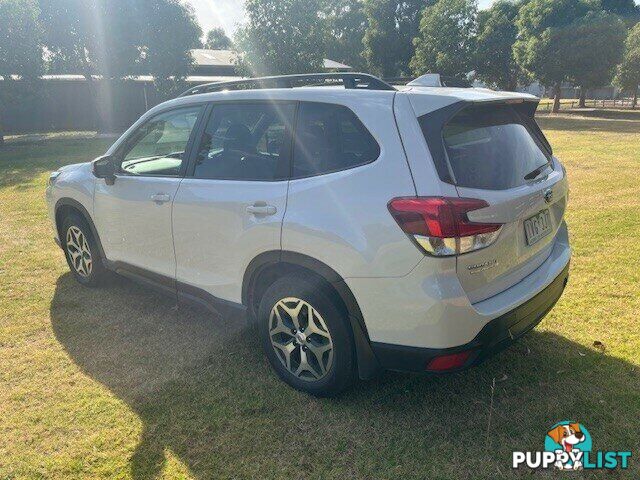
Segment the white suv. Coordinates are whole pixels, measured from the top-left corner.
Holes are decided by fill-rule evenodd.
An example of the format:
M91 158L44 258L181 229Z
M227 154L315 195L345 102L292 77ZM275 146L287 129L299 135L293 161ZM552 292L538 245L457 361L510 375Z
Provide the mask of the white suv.
M538 99L529 95L468 88L410 86L395 88L365 74L313 74L200 86L145 113L103 156L90 163L65 166L51 175L47 195L51 220L74 277L85 286L97 285L107 270L138 279L190 302L198 302L220 313L241 311L255 322L268 359L281 378L294 387L318 395L336 394L356 378L369 378L380 369L441 373L474 366L534 327L558 300L567 281L570 250L564 215L568 197L566 174L534 119Z

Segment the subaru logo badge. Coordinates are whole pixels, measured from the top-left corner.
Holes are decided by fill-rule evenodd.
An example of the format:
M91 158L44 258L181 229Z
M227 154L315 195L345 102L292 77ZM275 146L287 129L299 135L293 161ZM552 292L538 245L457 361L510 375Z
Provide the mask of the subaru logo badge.
M553 192L551 189L547 189L544 193L544 199L547 204L549 204L552 202L553 198Z

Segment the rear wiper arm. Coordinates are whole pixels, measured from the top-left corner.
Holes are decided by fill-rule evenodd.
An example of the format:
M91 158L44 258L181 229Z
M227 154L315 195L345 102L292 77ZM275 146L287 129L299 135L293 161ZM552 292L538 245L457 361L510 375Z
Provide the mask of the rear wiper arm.
M539 167L525 175L524 178L526 180L530 180L534 179L543 171L548 167L551 165L549 163L545 163L545 164Z

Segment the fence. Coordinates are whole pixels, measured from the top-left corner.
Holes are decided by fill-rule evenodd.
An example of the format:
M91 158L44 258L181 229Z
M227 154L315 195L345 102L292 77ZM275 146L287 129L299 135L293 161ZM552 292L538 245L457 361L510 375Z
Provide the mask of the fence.
M103 131L123 131L133 123L146 111L166 99L157 92L151 79L147 77L114 81L95 80L90 82L78 75L45 76L37 94L0 106L0 130L4 135L56 131L92 130ZM208 82L233 80L239 77L188 77L186 88ZM7 88L7 84L0 79L0 89Z
M633 108L633 98L622 98L620 99L603 100L597 99L589 99L585 100L585 108L600 108L629 109ZM562 99L560 105L561 110L575 109L579 108L579 100L575 99ZM553 100L544 100L539 103L538 112L550 112L553 107Z

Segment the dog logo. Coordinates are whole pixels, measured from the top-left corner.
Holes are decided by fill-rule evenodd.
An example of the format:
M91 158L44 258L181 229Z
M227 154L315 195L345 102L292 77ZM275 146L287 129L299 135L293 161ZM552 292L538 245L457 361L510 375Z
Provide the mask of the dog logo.
M556 468L564 470L568 469L577 470L581 470L583 466L582 458L585 451L591 451L592 444L590 435L586 428L579 423L565 422L560 422L547 432L545 439L545 450L555 452L562 451L567 455L558 455L555 464Z
M545 435L544 451L513 451L512 468L516 469L523 467L534 469L584 470L601 469L611 470L616 469L627 469L632 455L631 450L604 450L592 451L592 439L587 429L582 424L571 421L564 421L556 423Z

